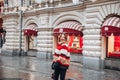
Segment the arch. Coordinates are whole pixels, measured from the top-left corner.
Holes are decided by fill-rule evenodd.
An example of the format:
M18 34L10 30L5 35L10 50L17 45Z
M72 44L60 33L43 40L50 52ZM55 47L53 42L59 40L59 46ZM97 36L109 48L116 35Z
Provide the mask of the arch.
M120 15L120 4L118 2L114 2L109 4L107 2L106 5L100 5L96 7L93 5L94 6L89 5L87 9L86 7L86 16L85 14L86 18L86 23L88 23L84 26L87 28L101 28L101 27L103 23L103 22L108 15Z
M85 12L86 12L86 23L85 28L86 28L83 32L84 36L85 34L84 38L86 38L86 42L90 43L89 42L89 38L94 42L94 38L89 37L90 34L91 35L99 36L99 40L98 41L100 40L102 44L101 45L97 45L95 42L95 45L101 47L101 54L96 54L99 56L103 59L106 57L106 54L104 50L105 49L104 45L105 46L104 44L105 40L100 34L101 32L100 28L102 27L103 22L107 16L111 14L120 15L120 4L117 2L120 2L120 1L112 1L111 3L107 3L107 2L103 4L88 5ZM87 56L92 56L89 54L90 50L88 49L84 49L84 54L89 55ZM84 47L88 46L92 46L89 44L84 44ZM93 43L91 42L90 42L91 44ZM88 40L87 38L88 36ZM98 52L97 50L96 52ZM95 55L94 53L93 55Z
M71 12L67 13L62 13L56 17L53 21L53 25L52 23L54 29L54 27L55 27L60 23L64 21L70 20L74 20L82 24L84 24L84 19L83 15L77 12Z
M112 17L119 17L120 19L120 5L117 1L116 3L113 4L113 3L105 5L100 6L99 9L99 15L97 16L100 16L101 22L100 26L99 24L100 28L103 28L103 26L102 26L106 20ZM107 49L106 51L107 45L106 46L107 42L107 38L101 35L101 39L102 45L101 44L102 50L101 58L104 60L106 58L107 54Z
M37 35L38 32L36 28L38 27L37 20L37 18L35 17L29 17L27 18L26 18L23 24L24 25L23 30L25 36L23 37L25 38L24 41L25 45L24 43L25 49L25 51L28 51L30 49L34 49L32 48L34 47L30 48L30 43L31 45L32 44L32 47L33 45L32 42L33 44L34 40L34 38L37 37L38 33ZM31 31L31 27L33 26L33 29ZM31 43L29 41L31 39L32 40ZM33 34L34 36L35 37L32 36ZM35 29L34 27L35 24ZM32 24L33 24L33 25L32 26ZM28 26L29 26L29 27L28 28ZM36 46L36 43L35 44ZM35 47L35 49L36 49L36 48ZM28 52L28 54L29 54L29 53Z
M64 33L68 35L66 36L69 36L69 41L68 43L70 47L71 45L70 52L82 54L83 39L82 38L83 35L82 30L82 25L80 24L84 24L84 19L83 15L79 14L81 13L75 12L70 12L68 13L67 11L66 13L62 13L55 18L53 22L53 26L54 30L53 28L54 36L54 43L55 41L54 47L58 46L57 45L57 41L59 41L59 37L58 39L60 33ZM75 40L76 38L77 42L73 41ZM74 46L75 47L75 48L74 48L71 48ZM76 47L77 49L78 48L77 50L75 49ZM75 36L75 39L74 38Z
M34 17L28 17L30 18L26 19L24 25L25 23L24 27L25 26L23 29L24 33L24 35L32 35L37 36L38 29L37 31L38 24L36 23L37 21L38 20Z
M32 24L36 24L38 27L37 19L34 17L30 17L26 19L24 24L24 28L22 29L25 29L28 25Z
M112 33L114 36L119 36L120 32L120 18L118 17L111 17L107 19L106 19L103 24L101 30L102 37L103 36L111 36Z
M105 20L110 17L120 16L120 4L116 3L117 4L110 4L102 6L99 7L99 12L100 10L99 14L101 15L102 19L101 25L102 25ZM101 26L101 27L102 27L103 26Z

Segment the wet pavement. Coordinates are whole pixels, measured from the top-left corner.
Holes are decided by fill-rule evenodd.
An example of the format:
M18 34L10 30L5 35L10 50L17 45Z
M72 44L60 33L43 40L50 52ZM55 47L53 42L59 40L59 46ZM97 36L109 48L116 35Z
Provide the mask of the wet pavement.
M52 64L51 60L41 59L40 59L33 57L12 57L4 56L0 56L0 80L52 80L51 77L52 72L54 72L51 69L51 62ZM77 80L120 80L120 73L119 71L111 70L106 70L108 69L102 70L95 70L82 68L84 67L81 64L77 63L71 62L70 68L69 68L67 72L66 79Z

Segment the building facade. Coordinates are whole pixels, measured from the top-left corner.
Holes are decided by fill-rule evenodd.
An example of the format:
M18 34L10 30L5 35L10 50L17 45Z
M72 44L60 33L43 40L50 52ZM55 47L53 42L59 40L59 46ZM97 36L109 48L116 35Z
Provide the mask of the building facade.
M111 68L120 69L120 65L118 65L120 56L119 53L120 53L119 38L120 30L119 32L120 24L120 1L118 0L97 0L93 2L88 0L81 1L77 0L53 0L47 1L47 2L43 0L33 1L24 0L24 4L23 2L20 8L16 5L20 5L19 2L14 2L17 4L13 4L10 2L5 2L5 3L2 16L3 22L3 29L6 30L6 38L5 36L6 41L1 49L2 50L1 54L10 55L20 55L18 54L24 55L35 56L39 58L52 58L52 54L54 53L54 49L57 45L57 41L59 41L59 35L62 33L66 33L67 37L68 37L68 41L70 48L71 53L71 57L73 61L81 62L83 65L85 67L97 69L104 68ZM20 16L21 14L21 10L22 12L22 16ZM22 52L19 51L22 50Z

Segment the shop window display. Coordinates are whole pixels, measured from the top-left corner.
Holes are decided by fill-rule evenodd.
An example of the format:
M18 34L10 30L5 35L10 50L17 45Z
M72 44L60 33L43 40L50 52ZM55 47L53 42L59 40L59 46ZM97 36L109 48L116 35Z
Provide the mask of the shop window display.
M101 32L102 36L106 37L106 42L107 40L106 44L106 46L107 52L106 50L107 56L107 57L118 58L120 58L120 17L118 16L112 15L107 18L106 19L102 25Z
M54 33L53 32L55 39L55 44L56 42L55 47L57 43L56 41L59 41L59 35L63 33L67 36L68 47L69 47L71 53L79 54L82 53L83 39L82 37L83 35L82 31L83 29L80 23L76 21L65 21L63 22L57 25L59 26L55 27L53 31ZM58 39L56 39L57 36Z
M72 35L67 35L68 45L71 53L78 54L82 54L82 50L83 42L83 38L81 36L77 35L78 36ZM57 38L57 41L59 41L59 35Z
M36 50L37 46L37 38L34 36L30 36L26 37L28 38L28 49L31 50Z
M120 58L120 36L109 36L108 39L108 57L116 58Z

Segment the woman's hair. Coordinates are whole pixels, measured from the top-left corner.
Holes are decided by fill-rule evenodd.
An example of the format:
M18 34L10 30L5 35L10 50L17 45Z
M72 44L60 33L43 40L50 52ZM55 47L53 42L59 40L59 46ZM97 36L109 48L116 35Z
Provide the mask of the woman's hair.
M63 37L65 38L65 41L67 41L67 35L65 34L60 34L58 38L60 42L60 38Z

